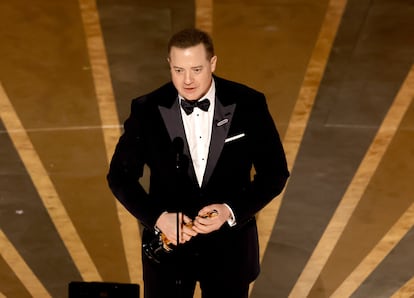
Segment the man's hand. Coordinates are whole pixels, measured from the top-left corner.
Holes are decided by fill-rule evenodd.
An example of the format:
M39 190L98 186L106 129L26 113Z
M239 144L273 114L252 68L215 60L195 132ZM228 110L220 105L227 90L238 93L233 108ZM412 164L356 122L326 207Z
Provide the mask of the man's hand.
M177 226L176 228L177 221L177 213L169 213L165 212L161 214L156 223L156 227L161 231L171 244L177 245ZM188 241L193 237L197 235L197 232L190 227L192 226L186 226L186 224L191 223L191 219L187 216L179 212L179 224L180 228L179 233L180 233L179 242L182 244Z
M227 222L231 215L229 210L227 206L223 204L213 204L203 208L199 211L198 216L194 219L193 224L193 230L201 234L207 234L219 229L220 229L223 224ZM215 209L216 213L213 213Z

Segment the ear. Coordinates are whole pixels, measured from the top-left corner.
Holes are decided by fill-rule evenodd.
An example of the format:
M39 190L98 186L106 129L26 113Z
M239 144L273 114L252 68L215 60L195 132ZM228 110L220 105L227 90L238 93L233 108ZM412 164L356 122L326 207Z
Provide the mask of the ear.
M168 64L168 68L171 69L171 61L170 57L167 57L166 59Z
M213 56L210 61L211 65L211 69L213 73L214 72L216 67L217 60L217 56Z

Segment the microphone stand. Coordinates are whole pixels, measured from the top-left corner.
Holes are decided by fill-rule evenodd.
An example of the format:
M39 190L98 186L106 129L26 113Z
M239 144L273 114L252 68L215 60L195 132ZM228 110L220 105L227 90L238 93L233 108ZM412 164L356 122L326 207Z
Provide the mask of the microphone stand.
M177 294L177 298L180 298L181 296L181 279L180 260L180 251L179 244L180 236L179 231L180 233L179 216L179 210L176 214L176 231L177 235L176 239L177 243L176 250L176 265L177 275L176 280Z
M180 245L180 211L182 216L181 223L183 219L182 208L182 193L181 186L182 188L183 162L182 158L183 156L183 149L184 143L182 137L177 137L173 140L173 144L175 155L176 184L177 188L176 193L177 206L176 219L176 239L177 243L176 250L176 282L177 298L181 297L181 289L182 285L181 274L180 261L181 253L179 245Z

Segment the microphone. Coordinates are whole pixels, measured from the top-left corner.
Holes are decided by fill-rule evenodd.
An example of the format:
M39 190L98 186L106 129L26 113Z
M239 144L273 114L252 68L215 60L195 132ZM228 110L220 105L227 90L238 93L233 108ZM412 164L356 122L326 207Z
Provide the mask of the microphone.
M181 168L182 162L182 157L183 153L184 143L183 139L180 137L175 137L173 140L172 144L174 153L175 155L175 165L177 170L179 170Z

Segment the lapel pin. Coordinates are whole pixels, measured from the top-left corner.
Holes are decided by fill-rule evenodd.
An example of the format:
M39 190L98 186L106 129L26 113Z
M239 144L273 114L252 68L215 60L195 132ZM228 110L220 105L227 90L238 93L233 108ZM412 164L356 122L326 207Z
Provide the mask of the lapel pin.
M222 120L217 123L217 127L219 127L227 123L228 123L229 120L226 118Z

